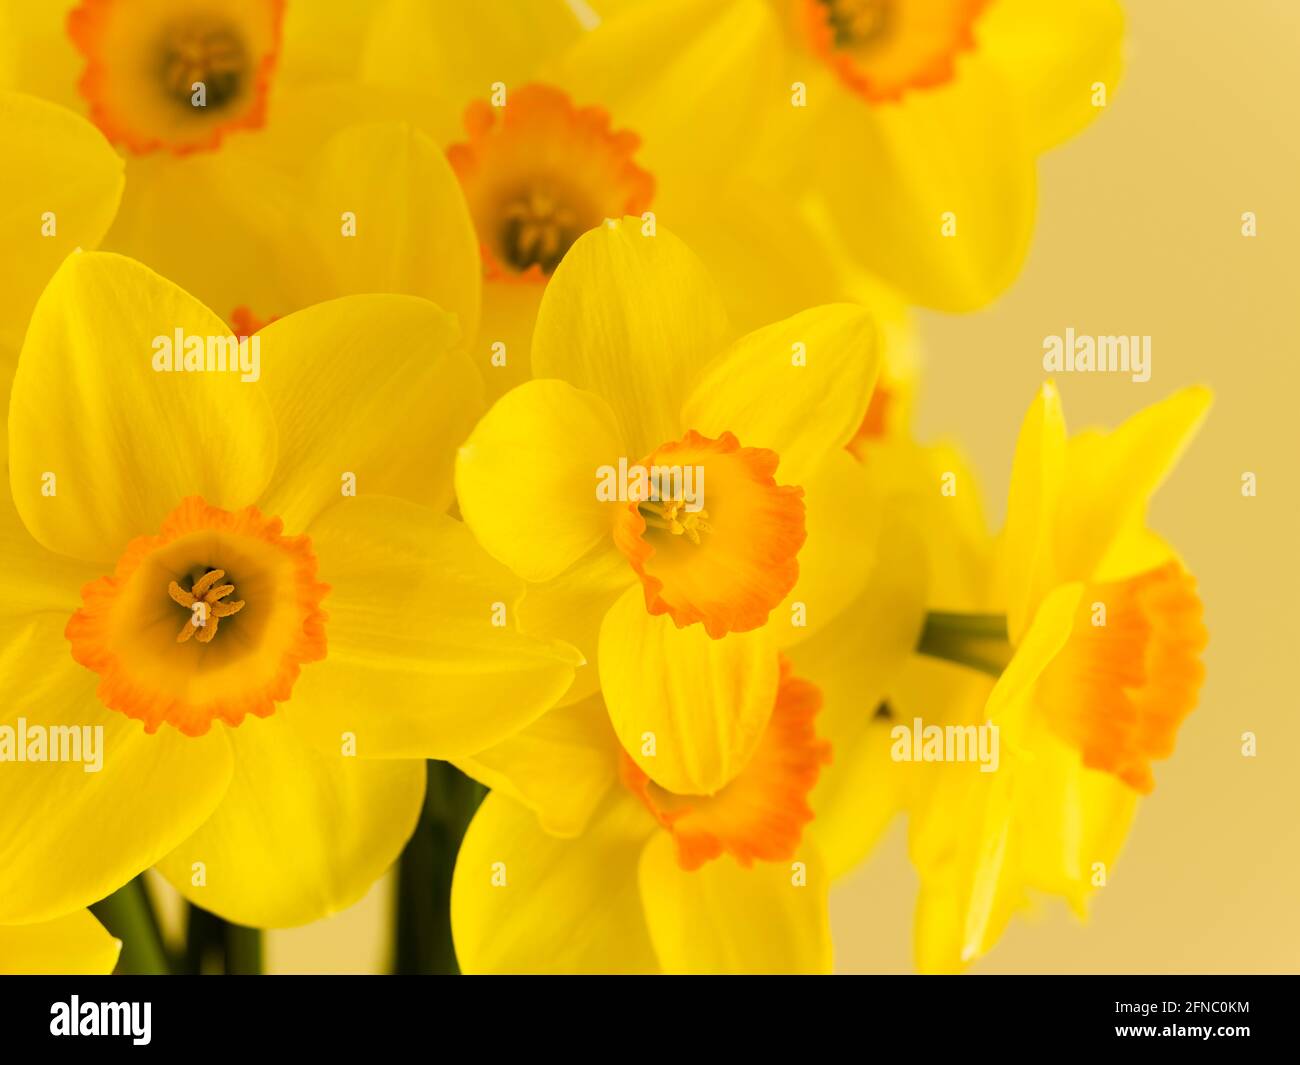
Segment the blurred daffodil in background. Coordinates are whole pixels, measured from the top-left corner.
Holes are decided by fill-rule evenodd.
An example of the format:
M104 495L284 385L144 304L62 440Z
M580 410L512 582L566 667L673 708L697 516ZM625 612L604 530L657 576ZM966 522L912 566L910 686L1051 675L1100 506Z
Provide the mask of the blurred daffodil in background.
M566 60L566 78L596 91L619 123L675 124L678 159L685 147L696 156L688 165L697 182L725 172L728 188L744 183L803 197L826 212L837 239L867 268L919 304L951 311L973 310L991 301L1016 277L1028 247L1034 217L1036 156L1078 132L1108 105L1122 69L1123 16L1116 0L730 0L613 0L596 5L602 20Z

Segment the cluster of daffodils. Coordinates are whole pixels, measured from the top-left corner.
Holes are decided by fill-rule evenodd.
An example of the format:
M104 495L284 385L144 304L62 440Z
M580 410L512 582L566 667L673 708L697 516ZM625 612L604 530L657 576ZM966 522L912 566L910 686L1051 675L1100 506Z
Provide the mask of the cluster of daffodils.
M970 498L943 490L961 455L911 438L908 414L921 386L907 307L975 311L1016 277L1032 230L1036 157L1096 116L1118 79L1122 29L1114 0L478 0L50 0L0 0L0 374L5 382L8 491L0 498L0 972L112 971L122 944L87 910L152 868L193 906L254 929L302 925L353 904L398 860L424 812L428 760L452 764L490 789L463 835L445 915L464 972L826 972L833 964L828 892L904 816L920 881L915 957L922 971L957 971L987 951L1035 893L1087 910L1096 863L1111 863L1197 695L1206 636L1194 580L1173 548L1146 526L1147 501L1187 446L1210 402L1197 387L1172 394L1110 432L1068 433L1058 390L1046 381L1028 408L1015 451L1004 530L994 538ZM997 729L995 760L900 757L895 725L919 720L965 738ZM101 766L74 753L94 736Z

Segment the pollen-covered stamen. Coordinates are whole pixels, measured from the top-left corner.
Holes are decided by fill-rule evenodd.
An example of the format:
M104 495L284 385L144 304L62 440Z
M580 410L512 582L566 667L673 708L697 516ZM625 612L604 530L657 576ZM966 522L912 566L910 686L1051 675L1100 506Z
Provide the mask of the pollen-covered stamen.
M246 48L235 28L226 22L203 20L198 22L181 22L164 31L161 53L160 74L165 91L179 104L188 108L193 106L194 85L203 84L205 93L205 106L219 109L237 98L250 66Z
M698 545L702 544L701 533L709 533L713 531L708 521L708 511L701 509L693 512L687 509L687 503L683 498L666 502L645 501L639 504L638 509L647 527L664 530L675 536L684 536L694 544Z
M225 574L225 570L211 569L193 582L191 590L186 593L174 579L168 584L168 593L173 600L191 611L191 615L177 635L176 642L183 643L195 635L200 643L210 643L215 636L220 619L238 613L245 605L244 601L223 601L235 590L234 584L217 584Z
M547 274L552 271L581 231L578 213L559 196L544 188L534 187L504 208L503 217L502 249L509 265L522 272L537 264Z
M819 0L827 10L827 16L838 46L865 43L885 31L891 10L889 0Z

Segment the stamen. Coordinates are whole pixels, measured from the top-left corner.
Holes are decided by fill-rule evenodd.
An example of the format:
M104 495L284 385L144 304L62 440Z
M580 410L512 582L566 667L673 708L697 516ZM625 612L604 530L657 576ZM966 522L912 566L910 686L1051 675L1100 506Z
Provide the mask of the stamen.
M714 530L708 522L708 511L703 509L695 512L684 511L685 500L677 500L665 502L646 501L638 505L647 527L667 531L676 536L684 536L695 545L701 545L701 533L710 533Z
M194 83L204 83L206 93L206 107L219 108L237 97L248 62L245 47L239 35L228 25L210 24L190 24L174 30L165 39L160 67L161 78L169 96L187 108L192 107L191 98Z
M175 602L191 611L191 615L177 635L176 643L184 643L197 634L199 643L210 643L215 636L220 619L238 613L245 605L245 601L223 602L234 590L234 584L217 584L225 575L225 571L213 568L194 581L191 590L187 592L174 580L168 584L168 594Z
M546 189L534 187L519 199L507 205L502 214L505 220L503 243L506 257L510 265L523 272L535 264L548 273L554 270L580 230L577 212Z
M891 14L889 0L821 0L826 9L837 47L865 43L883 33Z

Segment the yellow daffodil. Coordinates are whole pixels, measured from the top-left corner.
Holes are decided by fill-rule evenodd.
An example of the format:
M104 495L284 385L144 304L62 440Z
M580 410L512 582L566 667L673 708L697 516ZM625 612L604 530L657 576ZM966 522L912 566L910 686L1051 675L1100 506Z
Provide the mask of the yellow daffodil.
M618 744L599 696L550 712L534 725L483 755L473 771L494 787L471 823L458 856L451 901L456 953L463 971L471 973L741 973L830 971L831 958L824 863L802 829L813 815L805 798L831 756L830 746L815 735L820 693L783 664L768 724L752 757L741 772L714 795L674 794L654 783Z
M1062 897L1083 917L1092 891L1107 881L1140 797L1153 789L1152 762L1172 754L1176 729L1195 705L1204 670L1199 657L1207 639L1194 580L1172 550L1145 527L1147 501L1177 460L1209 407L1208 391L1191 387L1149 407L1115 430L1067 436L1058 393L1047 384L1026 415L1017 445L1005 528L999 544L990 602L997 615L932 614L920 650L974 666L998 677L984 704L950 706L949 721L998 726L1002 750L998 771L983 774L970 765L944 765L933 775L925 799L915 807L910 846L922 880L917 922L917 964L925 971L953 971L988 951L1032 890Z
M711 92L724 93L726 101L698 115L698 135L684 120L691 116L674 107L621 108L617 80L592 76L607 64L588 48L584 28L564 0L540 0L522 7L511 0L489 0L466 8L401 0L385 0L369 22L356 77L370 89L383 88L419 102L412 120L447 150L469 203L485 261L482 325L471 350L494 398L527 379L534 322L546 281L577 236L609 218L637 215L650 227L662 222L700 255L714 276L733 324L746 330L849 295L815 233L787 198L710 162L726 144L739 156L743 137L736 118L753 110L742 97L757 73L733 63L742 54L728 46L708 60L726 69L710 79Z
M50 280L33 313L14 378L8 424L9 493L0 512L0 548L9 578L0 640L0 745L0 923L39 922L97 900L153 864L190 900L239 924L275 926L307 921L355 901L395 858L416 821L424 791L424 758L464 756L498 741L532 720L570 685L579 656L565 645L520 634L513 622L523 583L483 554L462 524L448 517L453 454L482 404L479 375L455 346L454 319L427 301L396 295L347 297L279 319L240 348L214 312L146 267L118 255L73 254ZM55 760L51 737L73 725L100 756Z
M532 351L533 379L499 399L460 448L456 466L457 497L464 520L487 551L531 583L521 624L578 646L592 663L565 698L576 702L601 686L617 734L638 765L659 784L681 792L712 793L726 784L753 753L771 711L778 679L777 651L824 626L858 594L871 566L867 551L846 560L840 551L879 520L863 505L844 505L840 486L855 463L843 449L866 411L878 361L864 309L843 304L817 308L733 340L718 296L699 261L669 232L644 235L639 219L625 219L586 234L574 245L545 289ZM681 483L647 499L613 485L624 469L661 467L695 474L696 497Z
M1109 104L1120 72L1123 22L1116 0L652 0L619 0L599 6L603 21L579 43L566 65L571 84L597 88L616 121L636 127L637 117L653 111L676 122L678 145L690 145L696 174L745 173L769 187L801 192L824 207L858 261L920 303L947 310L967 310L986 304L1013 280L1025 255L1033 225L1036 156L1076 132Z
M242 335L295 310L342 295L369 292L398 292L429 298L458 317L463 337L473 339L477 326L481 285L474 231L453 174L435 143L404 120L409 106L397 97L342 83L355 63L366 15L364 7L322 0L59 0L40 4L0 0L0 33L14 42L11 52L0 51L0 85L31 93L89 117L122 153L127 191L103 247L134 257L193 292Z
M87 910L79 910L65 916L40 923L11 926L0 925L0 975L107 975L113 971L122 947Z

